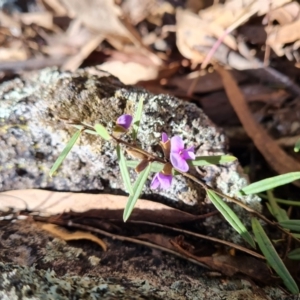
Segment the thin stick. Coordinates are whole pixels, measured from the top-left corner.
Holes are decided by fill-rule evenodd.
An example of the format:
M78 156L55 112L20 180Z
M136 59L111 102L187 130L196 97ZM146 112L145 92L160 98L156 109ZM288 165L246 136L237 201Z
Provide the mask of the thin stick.
M173 227L166 225L156 223L145 221L129 221L129 223L145 224L158 227L169 229L173 231L174 231L197 237L215 242L234 248L241 251L249 254L260 259L264 259L265 261L265 257L253 251L239 245L212 237L193 232L186 230Z

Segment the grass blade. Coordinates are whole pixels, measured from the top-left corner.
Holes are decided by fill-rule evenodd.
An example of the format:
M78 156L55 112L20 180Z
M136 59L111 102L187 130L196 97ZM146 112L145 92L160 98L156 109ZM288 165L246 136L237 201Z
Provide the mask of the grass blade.
M110 140L111 138L111 137L107 130L104 126L100 124L96 124L94 127L95 129L98 134L99 135L105 140Z
M287 257L292 260L300 260L300 248L296 248L298 249L295 249L288 253Z
M132 136L133 140L136 140L140 123L142 117L143 107L144 98L142 96L139 101L137 109L134 116L133 125L133 131Z
M276 201L272 192L271 191L267 191L268 201L269 201L270 209L271 214L275 217L278 222L282 221L289 220L287 213L287 212L280 207L279 206Z
M130 216L135 205L138 199L141 194L142 190L149 175L151 167L151 164L149 164L147 168L140 173L133 187L133 194L130 195L127 202L126 206L123 213L123 218L124 222L126 222Z
M252 217L252 228L258 244L260 249L264 255L269 264L282 279L285 285L292 294L298 294L299 292L298 286L282 261L264 230L258 220Z
M274 197L275 201L280 204L288 205L289 206L300 206L300 201L289 200L283 199L278 198ZM269 198L265 195L261 193L260 195L259 193L259 197L264 198L262 199L267 199Z
M156 162L152 162L151 164L151 168L150 172L158 173L159 172L163 170L164 165L162 163ZM127 160L126 163L127 167L132 168L136 168L140 162L140 161L131 160Z
M98 133L96 131L88 129L85 129L84 132L94 135L98 135Z
M49 176L52 177L54 173L59 167L66 157L78 139L82 131L83 130L79 130L74 133L70 140L57 159L53 165L49 173Z
M300 232L300 220L295 220L296 219L292 220L285 220L278 223L283 227L287 229L289 229L293 231Z
M300 179L300 172L292 172L285 174L276 176L259 181L251 184L242 189L241 192L246 195L259 193L264 191L269 190L282 185L290 183L296 180Z
M129 194L133 194L133 189L131 184L130 177L127 167L126 160L124 155L119 144L118 144L116 148L117 152L117 155L119 163L121 174L125 187Z
M195 158L197 159L189 161L189 164L195 166L204 166L221 164L228 163L236 160L237 158L233 156L227 155L223 155L219 156L200 156Z
M300 138L296 143L294 147L294 151L297 152L299 152L300 150Z
M247 242L255 249L256 247L255 243L252 237L245 227L234 212L232 210L214 191L208 189L207 191L206 191L209 198L214 205L223 216L236 231L241 235L243 239Z

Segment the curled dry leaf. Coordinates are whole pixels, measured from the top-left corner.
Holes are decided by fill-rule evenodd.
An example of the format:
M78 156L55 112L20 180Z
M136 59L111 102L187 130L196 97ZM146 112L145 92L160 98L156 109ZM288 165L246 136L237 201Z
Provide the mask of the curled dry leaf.
M0 210L7 210L7 208L12 208L17 211L25 210L38 212L41 215L49 216L69 211L81 213L87 213L91 217L107 219L111 218L121 220L124 208L129 197L106 194L73 193L69 192L55 192L43 190L31 189L27 190L20 190L8 191L0 193ZM196 220L201 216L192 215L156 202L144 200L138 201L131 216L131 220L140 220L167 224L170 223L177 223L188 222Z
M43 230L45 230L58 237L66 241L79 240L89 240L96 243L105 251L107 250L107 247L105 243L100 239L96 236L88 232L80 231L71 232L62 227L52 224L44 224L41 226Z

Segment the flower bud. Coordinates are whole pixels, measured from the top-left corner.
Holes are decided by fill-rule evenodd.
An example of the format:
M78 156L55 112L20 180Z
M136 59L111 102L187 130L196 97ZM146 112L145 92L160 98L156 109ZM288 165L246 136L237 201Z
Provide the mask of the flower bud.
M149 164L149 160L142 160L135 169L136 172L139 173L143 171Z

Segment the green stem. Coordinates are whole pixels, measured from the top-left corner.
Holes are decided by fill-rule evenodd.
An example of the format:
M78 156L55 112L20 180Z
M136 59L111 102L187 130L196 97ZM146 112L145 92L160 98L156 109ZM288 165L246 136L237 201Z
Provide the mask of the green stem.
M267 223L273 226L275 226L281 231L292 238L298 241L300 241L283 228L276 223L268 219L264 216L258 212L252 209L245 204L239 200L232 197L224 194L210 187L200 180L194 176L188 173L185 173L177 171L177 172L186 177L190 179L201 186L206 190L208 189L212 189L215 193L222 197L227 199L243 208L256 216ZM167 160L158 157L140 148L112 135L111 136L117 143L122 144L127 147L138 152L143 155L147 156L151 161L156 161L164 164L168 162ZM86 127L86 129L89 129L95 131L93 126L90 125L85 123L80 122L79 124L76 124L72 122L71 125L80 125Z

